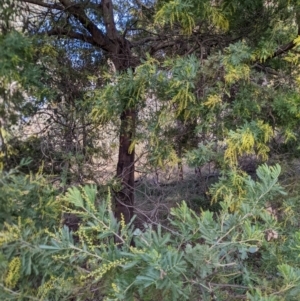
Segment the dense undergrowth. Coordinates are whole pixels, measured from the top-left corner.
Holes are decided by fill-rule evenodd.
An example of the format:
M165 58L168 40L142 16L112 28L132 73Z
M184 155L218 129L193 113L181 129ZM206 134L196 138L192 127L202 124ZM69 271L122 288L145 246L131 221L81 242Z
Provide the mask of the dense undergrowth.
M105 197L97 193L96 186L72 187L64 194L60 194L48 185L41 175L24 175L16 169L1 173L0 196L1 200L0 263L0 300L163 300L259 300L298 300L300 283L300 268L299 252L300 234L298 227L299 197L294 186L294 191L288 185L285 190L278 181L281 170L279 165L270 166L262 165L257 170L257 180L253 180L249 175L233 173L223 177L209 189L213 200L219 204L219 210L201 210L198 214L183 201L171 209L168 222L165 226L147 225L141 230L122 222L118 223L114 217L109 190ZM79 229L73 233L62 221L65 213L76 215L80 220Z

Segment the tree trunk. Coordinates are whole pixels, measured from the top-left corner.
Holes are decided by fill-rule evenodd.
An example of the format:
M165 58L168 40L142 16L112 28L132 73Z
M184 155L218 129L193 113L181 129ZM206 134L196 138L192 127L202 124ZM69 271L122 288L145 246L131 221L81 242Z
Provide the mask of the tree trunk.
M122 185L121 190L116 192L114 196L115 212L115 216L119 222L124 218L125 224L129 223L133 216L134 208L134 181L135 159L135 149L131 145L135 137L136 115L135 108L129 108L125 102L123 111L120 117L121 121L119 141L119 150L117 168L117 177L120 181ZM113 54L109 55L115 66L115 69L120 72L130 69L134 69L135 65L130 48L129 43L125 38L119 36L114 40L116 46Z
M122 187L120 191L116 192L115 197L115 216L119 221L124 218L125 223L129 223L133 216L134 208L134 174L135 152L134 147L130 147L132 142L134 138L136 117L136 113L134 109L126 109L121 115L121 123L119 143L119 154L117 166L117 177L121 180Z

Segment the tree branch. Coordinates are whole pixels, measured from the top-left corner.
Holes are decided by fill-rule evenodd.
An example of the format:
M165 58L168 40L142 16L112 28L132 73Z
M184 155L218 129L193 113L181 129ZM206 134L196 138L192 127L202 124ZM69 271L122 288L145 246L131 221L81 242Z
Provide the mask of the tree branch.
M59 0L61 4L65 7L66 11L67 11L75 17L88 31L91 35L95 44L102 48L103 50L108 51L112 51L112 47L114 47L114 45L94 23L88 18L83 9L69 0Z
M51 30L46 32L47 35L52 36L66 36L73 39L77 39L86 42L95 46L99 46L94 40L92 36L87 36L83 34L77 33L73 31L67 29L61 28L55 28Z
M158 51L159 50L172 46L173 46L178 42L180 42L180 40L172 40L168 41L162 42L156 45L153 45L151 48L150 53L151 55Z
M144 38L143 38L137 41L130 41L131 45L134 47L139 46L139 45L147 43L153 41L158 41L162 39L158 37L153 37L149 36Z
M103 12L103 16L104 22L108 37L113 40L116 39L117 39L118 36L114 19L113 5L111 0L103 0L101 1L101 5Z
M273 54L269 59L275 58L276 57L286 52L287 52L296 46L296 44L292 41L287 44L280 46Z
M99 47L106 51L111 52L115 45L87 16L84 10L84 7L77 3L70 0L58 0L60 4L55 2L53 4L45 2L42 0L20 0L26 3L31 4L47 8L53 10L58 10L63 11L70 14L76 18L90 34L90 37L77 33L74 31L69 31L64 29L58 28L51 30L46 33L49 35L64 35L73 38L78 39ZM92 8L96 9L95 7Z
M269 59L274 58L294 48L296 45L293 40L287 44L280 46L273 54ZM296 21L298 28L298 32L297 30L298 37L300 34L300 16L298 12L296 15Z

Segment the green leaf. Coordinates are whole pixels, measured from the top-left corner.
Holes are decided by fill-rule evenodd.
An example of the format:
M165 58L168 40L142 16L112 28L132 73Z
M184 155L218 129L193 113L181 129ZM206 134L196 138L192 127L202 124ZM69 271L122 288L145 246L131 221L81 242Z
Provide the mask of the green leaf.
M39 245L39 249L40 248L44 250L57 250L57 251L62 249L58 246L54 246L44 245Z

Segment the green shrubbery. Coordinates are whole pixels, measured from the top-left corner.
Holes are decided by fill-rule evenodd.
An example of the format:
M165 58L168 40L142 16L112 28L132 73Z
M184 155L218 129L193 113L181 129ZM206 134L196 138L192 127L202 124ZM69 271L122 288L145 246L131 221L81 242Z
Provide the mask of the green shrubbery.
M1 300L177 300L210 300L213 296L218 300L238 300L242 297L248 300L298 300L300 281L299 257L300 233L293 229L293 224L285 219L285 210L280 210L278 203L284 208L289 201L278 181L280 165L270 167L263 165L257 169L257 181L252 180L249 176L239 176L238 184L234 182L235 177L223 177L211 190L221 208L219 212L203 211L198 215L183 202L172 209L168 226L149 226L143 231L121 222L117 223L111 209L110 196L103 200L98 194L95 186L74 187L69 189L65 195L56 196L55 191L45 184L45 180L40 176L24 176L15 170L1 175L0 194L1 198L0 267L1 271L0 294ZM72 233L61 221L61 209L66 212L79 216L81 221L78 231Z

